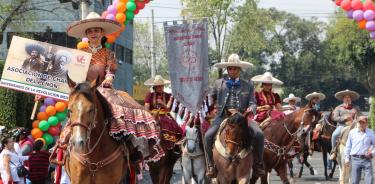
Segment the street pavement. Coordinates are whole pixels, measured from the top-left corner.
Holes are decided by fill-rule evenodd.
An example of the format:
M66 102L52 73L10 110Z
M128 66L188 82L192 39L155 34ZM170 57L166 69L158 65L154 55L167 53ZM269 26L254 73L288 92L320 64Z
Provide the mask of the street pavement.
M308 158L308 160L313 167L315 171L315 175L310 175L309 169L305 166L303 172L304 170L302 177L300 178L296 178L291 179L291 183L312 184L337 184L338 182L339 172L338 165L337 167L332 180L327 181L325 180L324 171L324 169L322 157L322 153L320 152L315 152L313 156ZM174 173L173 177L171 181L171 184L182 184L181 179L182 178L181 171L180 162L178 161L175 166ZM279 177L278 176L277 177L275 172L271 172L270 183L273 184L281 184ZM143 177L145 178L139 183L144 184L150 184L152 183L149 177L149 173L145 171ZM301 166L297 161L297 159L294 159L294 174L297 175L299 171L300 166ZM375 172L374 175L375 177Z

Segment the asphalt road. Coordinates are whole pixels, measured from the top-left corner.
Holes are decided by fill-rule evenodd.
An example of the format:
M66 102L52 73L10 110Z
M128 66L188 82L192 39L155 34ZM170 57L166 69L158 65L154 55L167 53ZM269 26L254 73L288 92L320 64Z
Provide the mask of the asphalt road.
M291 179L291 183L316 184L337 184L338 182L339 172L338 165L337 167L332 180L327 181L325 180L323 164L322 158L322 154L319 152L315 152L313 156L308 158L308 160L313 167L315 171L315 175L311 175L308 168L305 166L303 172L304 170L302 177L300 178L295 177ZM181 175L180 162L178 161L175 166L174 173L171 183L172 184L180 184L182 183L181 179L182 177ZM281 183L279 177L275 175L277 174L274 172L271 173L270 182L272 184L277 184ZM145 178L139 183L144 184L150 184L152 183L149 177L149 175L147 171L145 171L143 177ZM295 158L294 165L294 171L295 175L298 174L300 166L301 166L297 161ZM374 175L375 177L375 173L374 171Z

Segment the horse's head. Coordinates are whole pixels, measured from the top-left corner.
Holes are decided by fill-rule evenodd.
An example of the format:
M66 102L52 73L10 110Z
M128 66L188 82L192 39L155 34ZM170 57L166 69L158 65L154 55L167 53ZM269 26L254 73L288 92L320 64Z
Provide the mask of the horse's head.
M187 149L188 153L194 153L196 151L196 147L199 146L199 140L200 142L199 135L199 128L198 130L197 126L193 126L192 128L188 126L186 126L185 132L186 130L185 145Z
M68 83L71 90L70 97L69 96L68 114L70 119L72 131L72 135L70 141L73 147L73 151L80 153L86 153L88 150L90 136L97 123L96 122L104 119L102 114L97 112L103 112L102 106L97 105L101 103L98 97L98 93L96 89L98 85L97 80L95 80L90 83L86 82L77 84L68 77Z
M316 125L322 117L322 113L312 108L303 108L305 109L301 109L303 114L302 115L299 127L297 131L297 137L301 145L306 145L309 147L310 147L311 141L311 134L310 134L312 130Z
M236 113L228 118L227 119L226 125L223 134L224 132L224 140L226 145L225 150L227 155L228 155L230 160L233 160L238 153L244 148L249 148L251 144L251 137L246 118L240 114Z

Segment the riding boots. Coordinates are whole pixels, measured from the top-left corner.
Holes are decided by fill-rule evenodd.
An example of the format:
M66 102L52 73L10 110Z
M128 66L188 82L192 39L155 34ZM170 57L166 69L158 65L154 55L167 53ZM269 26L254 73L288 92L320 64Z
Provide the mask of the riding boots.
M254 176L259 177L261 177L265 175L266 174L264 169L263 160L261 160L259 156L256 154L254 154L255 158L254 156L253 172Z

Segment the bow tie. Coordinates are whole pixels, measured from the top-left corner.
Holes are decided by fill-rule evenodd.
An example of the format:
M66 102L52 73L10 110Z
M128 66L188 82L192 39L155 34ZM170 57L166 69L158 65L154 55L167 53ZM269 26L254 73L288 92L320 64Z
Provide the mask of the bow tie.
M230 79L226 81L226 84L228 88L233 88L240 87L240 80L236 80Z

